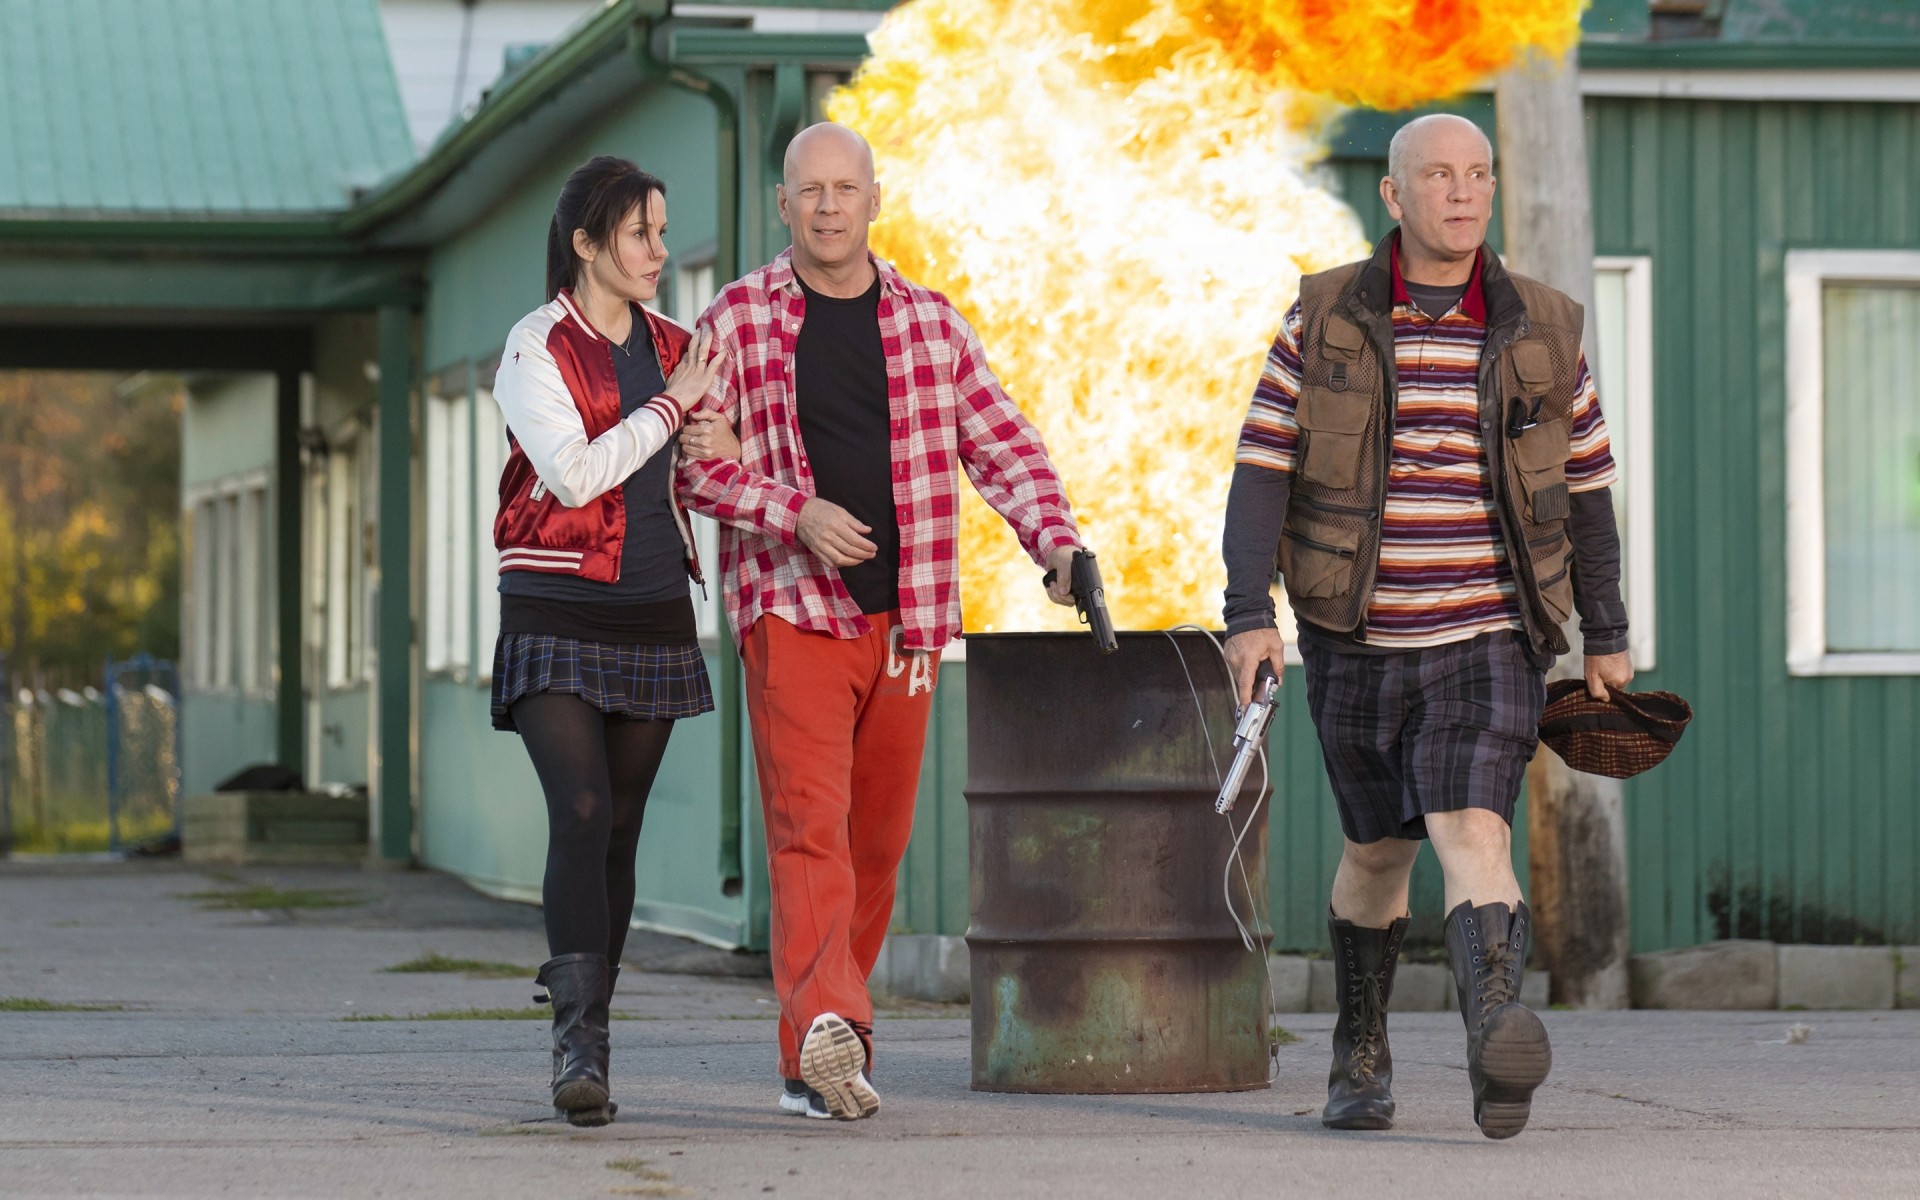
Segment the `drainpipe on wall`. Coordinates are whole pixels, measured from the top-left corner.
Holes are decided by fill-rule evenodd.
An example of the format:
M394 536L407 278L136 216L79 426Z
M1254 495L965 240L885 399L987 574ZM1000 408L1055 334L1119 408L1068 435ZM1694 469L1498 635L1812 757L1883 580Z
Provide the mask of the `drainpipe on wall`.
M412 547L413 487L414 310L408 305L388 304L378 308L378 608L375 616L377 679L374 709L378 770L373 780L377 813L372 862L406 866L413 860L415 731Z

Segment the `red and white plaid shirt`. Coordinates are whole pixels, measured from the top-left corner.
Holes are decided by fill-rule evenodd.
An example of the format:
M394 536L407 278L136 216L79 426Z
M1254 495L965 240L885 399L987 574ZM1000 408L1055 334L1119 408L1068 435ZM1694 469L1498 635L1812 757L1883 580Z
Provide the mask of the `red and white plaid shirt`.
M873 258L882 283L878 318L887 368L894 500L899 530L899 599L906 648L937 651L961 632L957 555L960 502L956 466L964 467L978 492L1014 529L1024 550L1040 565L1055 548L1081 544L1067 499L1039 435L992 376L976 334L943 295L906 281L889 263ZM729 361L702 406L726 413L741 442L741 460L681 461L677 484L686 507L721 521L720 564L730 621L737 643L762 615L774 615L803 629L851 639L871 629L838 574L797 539L798 512L816 492L795 409L793 358L806 304L786 250L770 264L725 287L696 324L711 331Z

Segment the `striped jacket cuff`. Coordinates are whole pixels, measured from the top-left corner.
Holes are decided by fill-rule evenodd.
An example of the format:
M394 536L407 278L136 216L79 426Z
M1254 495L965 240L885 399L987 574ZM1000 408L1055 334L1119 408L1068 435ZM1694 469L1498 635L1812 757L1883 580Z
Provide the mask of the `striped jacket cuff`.
M648 400L643 407L653 411L666 425L669 436L678 431L685 421L685 411L674 397L663 393Z

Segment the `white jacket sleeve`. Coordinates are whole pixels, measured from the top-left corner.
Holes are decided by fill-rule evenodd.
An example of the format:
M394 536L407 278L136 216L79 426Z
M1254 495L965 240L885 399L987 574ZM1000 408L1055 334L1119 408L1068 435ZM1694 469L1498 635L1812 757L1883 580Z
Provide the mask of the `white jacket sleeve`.
M579 411L547 346L544 333L550 323L530 319L514 327L496 376L493 393L509 429L542 482L561 504L575 509L618 487L672 439L684 420L684 413L672 396L655 396L597 438L589 440Z

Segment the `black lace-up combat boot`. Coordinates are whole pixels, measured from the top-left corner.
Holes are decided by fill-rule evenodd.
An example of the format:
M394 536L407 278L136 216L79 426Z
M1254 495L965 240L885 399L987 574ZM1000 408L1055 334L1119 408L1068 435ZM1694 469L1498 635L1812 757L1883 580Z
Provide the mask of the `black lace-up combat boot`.
M1468 1071L1473 1091L1475 1120L1487 1138L1502 1139L1517 1135L1528 1122L1532 1094L1551 1071L1551 1051L1547 1033L1539 1017L1519 1002L1531 917L1524 902L1514 908L1498 903L1478 906L1462 903L1449 914L1446 929L1447 948L1458 989L1468 1040Z
M1398 957L1409 919L1400 918L1384 929L1367 928L1330 916L1328 924L1333 950L1339 1017L1333 1032L1333 1059L1322 1123L1329 1128L1352 1130L1383 1130L1391 1128L1396 1105L1391 1094L1392 1059L1387 1036L1387 1012Z

